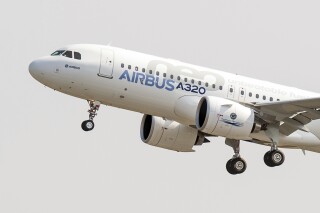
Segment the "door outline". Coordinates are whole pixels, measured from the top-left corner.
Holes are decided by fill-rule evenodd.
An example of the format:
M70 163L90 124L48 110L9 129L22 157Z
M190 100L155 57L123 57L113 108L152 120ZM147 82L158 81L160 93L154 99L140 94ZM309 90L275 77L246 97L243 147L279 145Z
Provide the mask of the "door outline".
M113 50L105 48L102 48L100 52L100 63L98 76L101 77L103 77L111 79L113 78L114 62L114 54Z

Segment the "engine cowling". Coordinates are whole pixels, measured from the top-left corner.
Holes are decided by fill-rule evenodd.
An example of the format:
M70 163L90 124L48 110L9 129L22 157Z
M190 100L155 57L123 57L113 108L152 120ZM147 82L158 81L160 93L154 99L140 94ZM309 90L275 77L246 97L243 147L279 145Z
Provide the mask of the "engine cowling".
M141 124L140 131L140 135L143 142L150 145L167 149L182 152L193 152L192 147L195 145L200 145L204 142L206 142L204 137L202 133L201 133L196 129L179 123L174 121L170 121L159 117L148 115L144 115Z
M200 101L197 108L196 115L196 126L199 130L208 134L213 135L220 136L232 139L241 139L243 140L248 139L251 132L254 131L255 125L254 126L255 116L253 110L240 104L230 100L222 98L209 96L211 97L203 97Z

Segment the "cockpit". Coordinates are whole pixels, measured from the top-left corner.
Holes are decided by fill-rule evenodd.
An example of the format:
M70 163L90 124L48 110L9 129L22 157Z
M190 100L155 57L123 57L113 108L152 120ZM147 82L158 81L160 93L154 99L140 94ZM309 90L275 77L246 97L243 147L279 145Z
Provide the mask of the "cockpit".
M58 50L54 52L50 55L53 56L60 56L60 55L68 58L72 58L74 59L81 60L81 54L79 52L67 50Z

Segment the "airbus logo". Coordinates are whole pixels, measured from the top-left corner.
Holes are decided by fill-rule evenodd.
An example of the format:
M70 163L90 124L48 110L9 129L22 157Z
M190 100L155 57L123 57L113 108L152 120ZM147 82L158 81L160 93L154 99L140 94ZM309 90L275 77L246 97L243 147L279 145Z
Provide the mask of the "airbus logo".
M147 74L135 72L131 72L133 73L131 75L128 70L125 70L121 75L119 78L121 80L125 79L129 82L135 83L139 83L146 86L155 87L159 89L165 89L169 91L173 91L174 89L178 89L183 90L188 92L197 93L202 95L206 93L206 89L204 87L200 87L196 85L187 84L189 83L184 84L180 82L179 83L175 88L175 81L171 79L162 78L162 80L159 76L155 76Z
M71 66L67 64L66 63L65 68L69 68L76 69L80 70L80 67L75 66Z
M140 83L147 86L154 87L154 86L159 89L163 89L164 88L169 91L173 91L175 87L174 86L175 81L164 78L162 79L161 79L157 76L158 77L153 77L155 76L151 75L140 73L133 72L131 76L127 69L121 75L119 78L120 80L125 79L130 82L135 83Z

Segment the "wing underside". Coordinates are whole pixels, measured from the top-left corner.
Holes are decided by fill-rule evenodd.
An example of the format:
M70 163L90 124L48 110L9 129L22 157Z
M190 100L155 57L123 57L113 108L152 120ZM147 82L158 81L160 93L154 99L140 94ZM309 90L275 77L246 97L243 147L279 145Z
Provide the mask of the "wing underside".
M290 101L283 101L271 103L265 103L255 104L253 107L262 117L269 122L272 123L280 122L279 131L285 135L289 135L298 130L300 130L308 132L309 130L305 125L309 123L313 120L320 119L320 98L313 98L309 99L302 99Z

